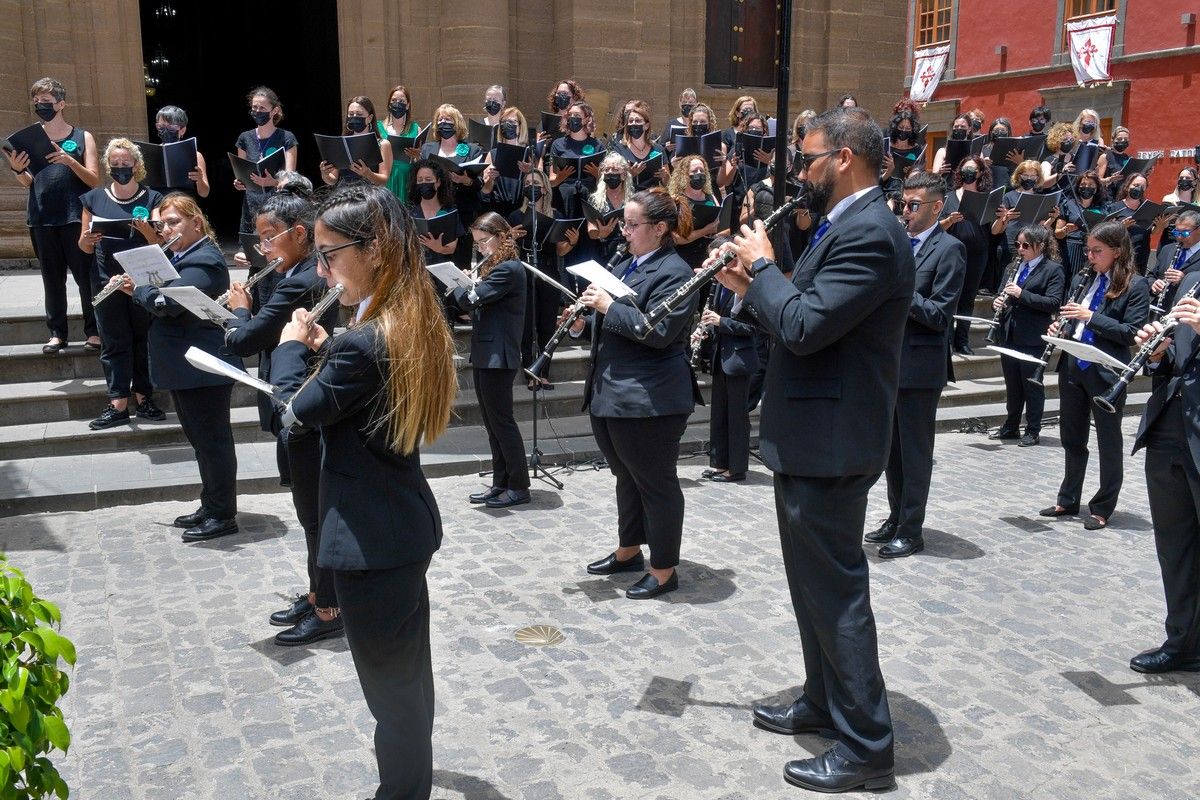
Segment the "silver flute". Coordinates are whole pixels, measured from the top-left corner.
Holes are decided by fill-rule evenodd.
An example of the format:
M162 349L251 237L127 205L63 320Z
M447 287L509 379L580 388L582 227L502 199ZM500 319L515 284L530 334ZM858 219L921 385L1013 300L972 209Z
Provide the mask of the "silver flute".
M340 296L344 291L344 284L338 283L328 290L322 298L314 307L310 313L310 319L313 324L317 324L320 319L331 306L338 301Z
M93 297L92 302L93 308L97 305L117 291L122 284L124 276L116 276L99 292ZM165 252L168 249L180 239L182 235L178 234L159 247Z
M274 271L276 267L283 263L284 259L282 257L278 257L246 280L242 287L247 292L251 289L268 274ZM227 306L232 295L232 288L215 298L216 303L223 306Z

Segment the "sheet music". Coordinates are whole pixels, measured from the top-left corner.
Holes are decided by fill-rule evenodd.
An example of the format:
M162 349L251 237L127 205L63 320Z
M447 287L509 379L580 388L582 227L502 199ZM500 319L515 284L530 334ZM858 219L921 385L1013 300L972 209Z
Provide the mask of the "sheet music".
M635 296L636 292L616 276L594 260L566 267L568 271L603 289L615 299L626 296Z
M218 304L202 292L197 286L179 286L177 287L164 287L160 290L163 295L177 302L198 318L223 327L225 320L237 318L228 309Z
M159 245L148 245L113 254L115 258L127 274L131 276L135 285L146 285L161 286L167 282L180 278L178 273Z
M474 284L469 275L452 262L443 262L435 264L427 265L426 269L448 289L463 288L469 290L473 288Z
M185 353L185 359L193 366L203 371L226 377L249 386L275 399L276 388L267 382L260 380L214 356L192 345Z

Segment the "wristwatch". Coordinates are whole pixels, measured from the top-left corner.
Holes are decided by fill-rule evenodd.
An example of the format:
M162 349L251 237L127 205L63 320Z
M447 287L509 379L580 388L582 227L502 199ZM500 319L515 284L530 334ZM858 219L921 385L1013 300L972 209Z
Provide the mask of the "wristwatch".
M769 267L775 265L774 261L761 256L753 262L750 268L749 273L752 278L756 277Z

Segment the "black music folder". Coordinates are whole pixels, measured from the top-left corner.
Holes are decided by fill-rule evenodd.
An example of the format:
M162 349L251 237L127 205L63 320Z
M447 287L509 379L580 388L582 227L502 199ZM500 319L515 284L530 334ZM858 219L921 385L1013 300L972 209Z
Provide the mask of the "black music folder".
M485 155L481 154L474 160L461 163L456 162L452 159L435 154L428 156L428 158L439 163L447 172L451 172L459 174L467 174L473 177L477 177L487 168L488 164L484 162Z
M1000 206L1005 192L1005 187L998 187L987 193L964 190L959 206L959 211L964 217L976 220L983 228L990 228L991 224L995 222L996 212Z
M360 134L345 136L330 136L319 134L314 134L321 160L327 162L340 170L349 170L353 163L361 161L372 171L378 170L382 161L382 157L377 136L372 131Z
M1051 212L1058 204L1062 194L1061 190L1048 194L1020 193L1015 209L1020 213L1020 222L1026 224L1038 224L1047 218Z
M1152 201L1146 200L1138 207L1133 216L1134 224L1147 229L1153 223L1156 218L1164 212L1165 208L1163 205Z
M413 222L420 236L429 234L436 240L440 234L442 245L458 239L459 216L457 210L450 210L431 219L413 217Z
M1025 140L1024 155L1027 160L1047 160L1051 154L1047 153L1046 140L1046 134L1031 134L1021 137Z
M498 125L490 125L471 119L468 123L469 132L468 133L467 141L477 144L486 152L491 150L496 144L498 140Z
M619 219L623 218L623 206L607 212L603 212L593 206L591 202L585 199L582 203L585 216L588 222L598 225L606 225L614 219Z
M692 205L693 229L705 228L713 222L719 220L718 230L728 230L734 223L734 195L730 194L726 196L722 202L716 205Z
M285 167L285 151L282 147L276 149L269 155L255 162L240 157L232 153L227 154L236 178L241 181L243 185L249 188L256 185L251 180L252 175L266 176L274 174Z
M945 162L950 165L951 169L956 169L962 160L972 155L980 155L987 140L986 136L977 136L969 140L947 139Z
M25 152L29 158L29 170L31 174L35 175L50 164L45 157L56 151L54 145L40 123L35 123L12 134L0 141L0 149L14 153Z
M406 162L412 162L412 160L405 151L408 149L420 149L426 141L430 128L430 124L426 124L424 128L420 129L417 135L412 137L404 136L388 135L388 140L392 148L394 159L398 159Z
M1009 152L1017 151L1021 161L1031 158L1037 160L1041 150L1041 142L1032 143L1025 137L999 137L993 143L990 158L994 165L1015 168L1016 165L1011 163L1008 159ZM1027 155L1027 148L1037 151L1034 156Z
M133 221L132 217L113 219L92 217L88 232L99 232L103 238L123 240L131 239L135 231L132 225Z
M1099 146L1094 142L1087 142L1080 145L1074 157L1072 162L1075 166L1074 176L1076 179L1084 173L1094 168L1096 164L1099 153Z
M762 136L750 133L738 132L735 137L735 146L739 151L739 157L748 162L754 161L753 154L757 148L770 153L774 151L776 141L774 137L768 135Z
M541 131L548 134L553 138L557 138L564 135L560 129L562 117L557 113L541 112Z
M713 157L721 151L723 131L717 130L700 137L690 136L676 136L674 143L674 157L678 158L687 155L699 155L703 157L710 168L715 168Z
M534 230L534 216L536 212L537 224L537 234L536 243L538 247L557 244L566 240L566 232L570 230L578 230L585 222L585 218L573 219L555 219L534 210L531 206L526 211L521 223L527 234L532 237Z
M185 140L163 144L140 142L134 142L142 152L146 170L145 185L157 188L171 188L194 189L194 183L187 175L198 167L198 155L196 139L192 137Z
M1146 159L1130 158L1127 160L1125 164L1113 173L1127 176L1138 173L1148 176L1160 158L1156 157Z
M492 164L501 175L508 178L521 179L522 175L518 164L531 160L531 148L525 146L513 145L501 142L496 144L492 152Z
M575 180L592 179L585 171L585 167L589 164L593 164L598 168L608 151L601 150L591 155L579 157L573 157L553 156L552 161L554 169L557 173L567 167L572 167L575 171L570 179Z

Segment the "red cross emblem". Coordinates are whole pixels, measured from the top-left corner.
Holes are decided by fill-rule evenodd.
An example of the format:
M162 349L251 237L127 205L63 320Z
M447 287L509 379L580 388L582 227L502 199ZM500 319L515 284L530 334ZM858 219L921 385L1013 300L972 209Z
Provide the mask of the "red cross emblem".
M927 65L926 69L921 74L919 77L923 84L923 86L927 88L929 84L936 76L936 75L931 65Z
M1084 64L1090 66L1091 57L1098 52L1098 48L1094 45L1089 37L1081 47L1079 51Z

